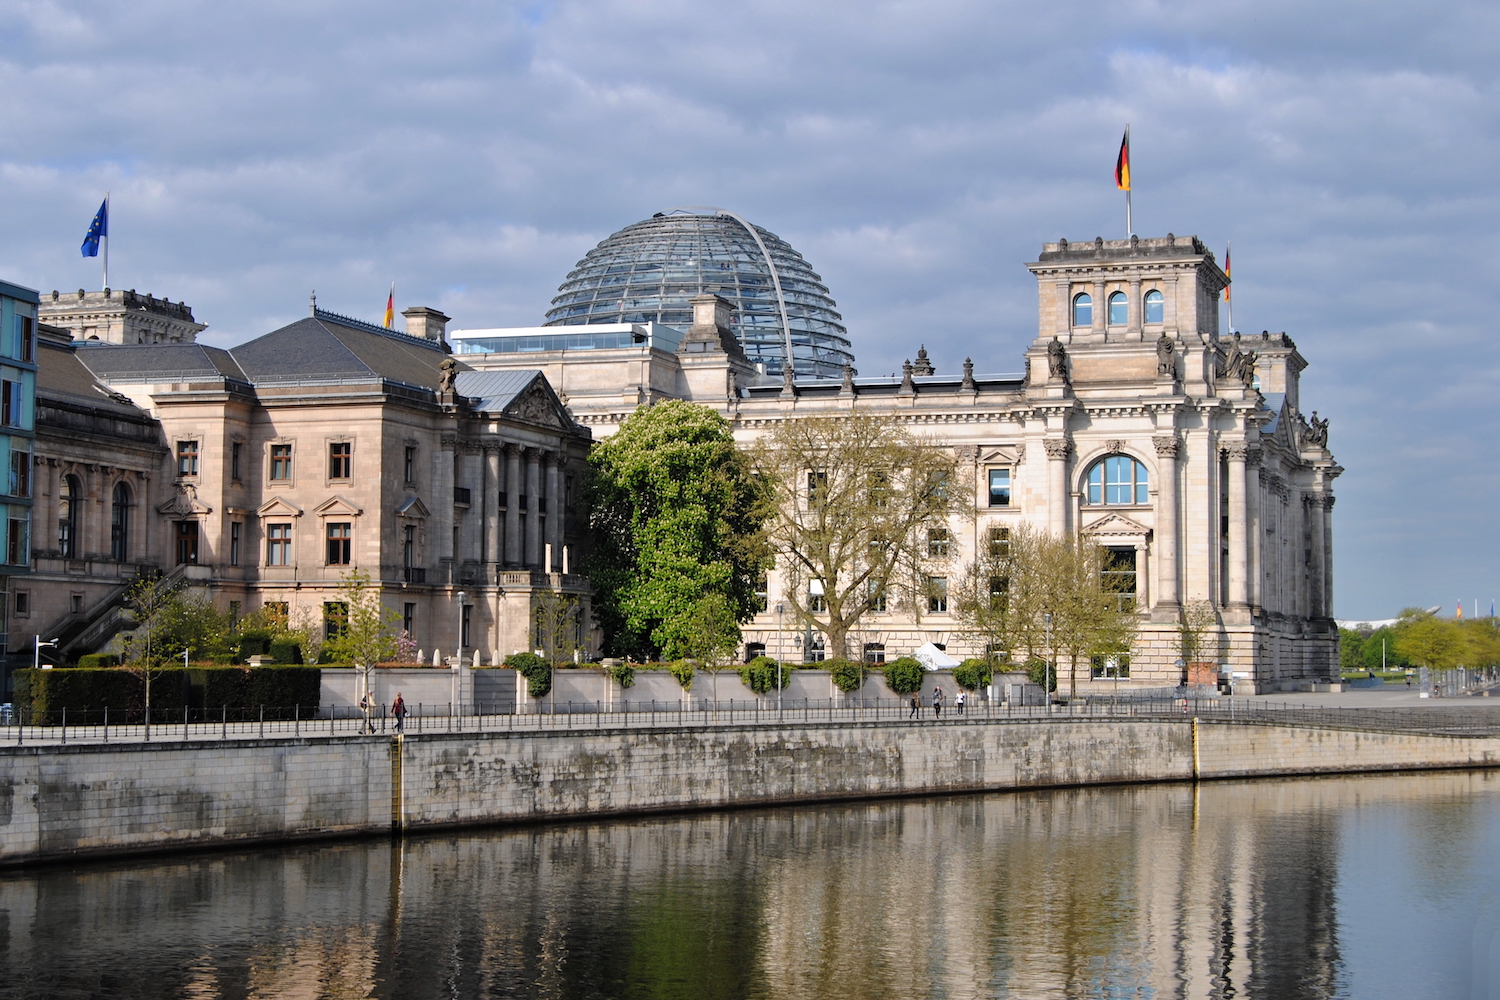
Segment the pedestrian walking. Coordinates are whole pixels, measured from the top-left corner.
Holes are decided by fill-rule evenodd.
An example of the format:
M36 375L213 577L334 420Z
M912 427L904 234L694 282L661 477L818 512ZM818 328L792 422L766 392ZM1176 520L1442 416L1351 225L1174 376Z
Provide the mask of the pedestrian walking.
M404 732L404 722L407 712L407 708L401 693L399 691L392 705L392 714L395 720L394 728L396 732Z
M935 718L940 717L941 713L943 697L942 689L939 687L935 687L932 701Z
M919 713L920 706L919 695L913 694L910 700L910 706L909 719L916 717Z
M956 713L961 716L964 714L964 709L966 702L966 692L961 690L957 695L955 701Z

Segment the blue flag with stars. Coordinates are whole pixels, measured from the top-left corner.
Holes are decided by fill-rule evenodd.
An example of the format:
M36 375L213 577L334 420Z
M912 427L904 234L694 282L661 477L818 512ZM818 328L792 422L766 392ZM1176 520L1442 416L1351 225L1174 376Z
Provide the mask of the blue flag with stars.
M99 208L93 220L81 247L83 257L96 257L99 253L101 239L108 238L108 200L106 199Z

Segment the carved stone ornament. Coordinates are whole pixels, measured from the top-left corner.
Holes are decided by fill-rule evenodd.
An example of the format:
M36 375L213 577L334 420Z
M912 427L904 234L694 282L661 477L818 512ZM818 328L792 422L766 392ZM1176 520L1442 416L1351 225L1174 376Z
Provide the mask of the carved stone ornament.
M899 392L903 394L913 394L915 390L913 379L913 366L909 359L903 362L903 377L900 386Z
M920 346L917 355L917 359L913 366L913 373L918 376L930 376L934 374L935 370L929 358L924 344Z
M1326 447L1328 438L1328 422L1327 418L1319 420L1317 411L1313 411L1305 437L1305 442L1321 447Z
M537 379L511 403L504 410L506 416L525 422L559 428L564 426L558 415L556 406L552 398Z
M1044 439L1043 445L1049 458L1055 460L1062 460L1067 458L1072 449L1072 441L1066 437L1057 439Z
M974 369L974 365L971 358L966 357L963 364L963 376L961 386L961 390L968 391L976 391L977 387L973 375Z
M1249 446L1243 442L1232 442L1227 444L1221 449L1224 455L1228 460L1243 462L1247 459L1250 451Z
M1067 350L1058 338L1054 337L1047 345L1047 353L1049 369L1049 378L1068 381Z
M456 377L459 371L459 363L450 357L443 360L439 365L440 375L439 391L443 393L451 393L455 391Z
M1181 440L1175 435L1159 436L1153 438L1153 443L1156 453L1160 457L1167 457L1176 458L1179 454L1181 446Z
M1120 454L1125 451L1126 441L1119 439L1111 439L1106 442L1107 451L1111 454Z
M195 515L211 513L211 509L199 501L195 485L178 483L175 494L156 508L159 513L180 517L189 517Z
M854 370L851 365L845 364L843 368L841 390L841 394L851 395L855 393L854 380Z
M1176 378L1175 346L1172 340L1167 334L1163 333L1156 343L1157 367L1157 376Z

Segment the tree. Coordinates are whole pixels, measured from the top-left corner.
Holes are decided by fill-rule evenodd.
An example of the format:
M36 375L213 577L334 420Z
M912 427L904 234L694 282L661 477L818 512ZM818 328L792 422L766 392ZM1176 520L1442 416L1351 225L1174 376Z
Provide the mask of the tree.
M1211 601L1197 600L1184 603L1179 630L1179 648L1181 658L1185 664L1206 662L1205 657L1215 657L1217 653L1217 637L1213 634L1217 628L1217 615Z
M533 648L541 651L543 657L553 670L573 662L581 644L582 612L580 597L553 590L534 592L533 603Z
M700 668L709 671L712 677L712 700L717 707L717 673L731 661L739 645L741 632L735 611L721 594L709 593L700 598L691 608L664 623L660 630L663 637L663 649L666 656L674 659L685 657L694 660Z
M151 683L154 675L158 676L165 670L156 660L157 650L161 648L157 632L177 598L178 583L169 583L158 575L141 575L126 589L125 603L140 630L144 631L145 642L127 644L124 658L131 666L131 671L142 679L144 691L145 719L145 740L150 741L151 707Z
M1041 569L1041 550L1048 536L1027 525L1019 525L981 551L960 576L950 607L965 636L986 648L998 663L1004 664L1020 651L1027 661L1048 655L1044 618L1050 592Z
M1104 575L1106 561L1104 549L1089 538L1048 539L1040 548L1044 561L1041 568L1048 591L1054 649L1067 657L1069 664L1069 697L1076 697L1077 667L1080 659L1088 659L1095 655L1127 654L1133 644L1139 623L1133 603L1110 589Z
M1409 608L1402 611L1395 628L1395 644L1397 651L1417 664L1432 669L1450 669L1463 658L1465 638L1457 622L1437 617L1429 612L1414 608Z
M669 623L692 609L707 594L720 595L737 623L748 622L759 608L756 585L766 562L764 528L769 491L754 473L746 455L736 447L727 420L709 408L673 400L637 411L625 420L616 434L596 445L590 455L590 517L595 543L585 565L598 596L594 612L603 630L606 651L643 660L657 659L672 635Z
M333 661L350 661L359 672L362 687L360 703L363 714L363 731L371 731L370 672L377 663L394 659L398 650L398 634L401 622L401 614L381 604L379 586L372 586L369 574L356 569L342 576L339 603L343 605L343 618L336 635L324 641L323 650Z
M955 489L956 460L951 452L910 435L902 424L888 418L852 413L848 415L785 420L757 444L754 463L773 486L775 508L767 531L782 571L785 599L802 625L825 633L829 657L849 657L848 639L871 609L888 601L908 607L920 617L930 596L922 562L928 551L928 529L947 532L951 516L973 502L966 492Z

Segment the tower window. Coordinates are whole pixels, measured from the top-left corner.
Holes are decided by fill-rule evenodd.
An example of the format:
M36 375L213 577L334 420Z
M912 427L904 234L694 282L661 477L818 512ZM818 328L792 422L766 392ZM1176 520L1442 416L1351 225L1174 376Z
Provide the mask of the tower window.
M1092 326L1092 297L1087 293L1080 293L1074 297L1072 304L1072 326Z
M1090 467L1087 478L1088 504L1123 505L1145 505L1149 502L1147 469L1142 463L1128 456L1115 455L1104 458Z
M1128 319L1128 307L1127 298L1124 292L1116 291L1108 296L1108 323L1112 326L1122 326L1126 324Z
M1164 297L1160 291L1152 290L1147 293L1144 298L1144 323L1149 324L1159 324L1164 322Z

